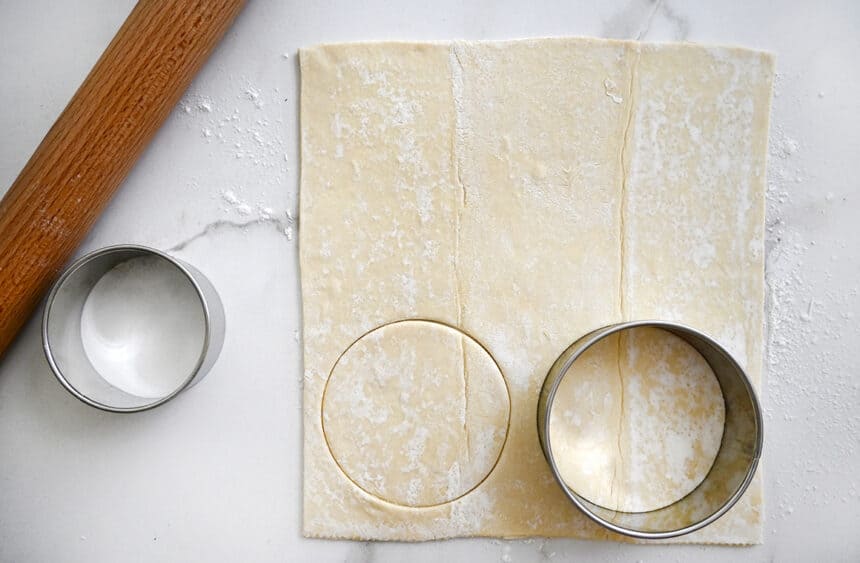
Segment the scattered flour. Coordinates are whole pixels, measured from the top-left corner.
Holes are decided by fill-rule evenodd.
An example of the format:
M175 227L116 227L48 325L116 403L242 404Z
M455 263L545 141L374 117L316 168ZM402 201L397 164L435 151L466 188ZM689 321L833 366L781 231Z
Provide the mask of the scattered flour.
M219 97L188 93L180 103L181 115L189 115L200 132L205 143L211 146L212 154L241 161L237 166L248 167L261 184L248 189L241 185L231 185L212 191L212 197L217 200L227 220L245 226L260 223L273 223L288 241L293 241L295 220L292 210L279 211L265 200L268 189L280 191L285 189L290 170L282 118L271 120L269 111L262 111L268 102L285 100L277 88L261 88L243 79L231 95ZM242 194L255 193L254 200ZM288 53L284 53L282 58L288 58Z
M779 519L792 518L796 506L821 506L860 500L860 493L849 460L856 457L860 430L860 384L855 375L857 366L847 365L860 335L854 316L860 302L860 285L845 287L845 270L856 270L856 255L844 240L817 241L811 237L817 231L822 239L832 237L824 227L847 197L803 185L809 176L804 167L803 143L778 124L771 127L768 180L766 236L766 262L768 337L766 356L766 389L763 400L767 441L771 457L782 456L765 467L777 492L769 516ZM838 483L852 482L848 488L821 486L814 484L827 481ZM782 78L778 76L774 90L777 99ZM802 455L792 456L782 452L802 451ZM785 99L784 103L790 105L798 101Z
M249 160L254 167L271 169L272 174L267 174L272 185L284 186L285 181L287 157L283 120L279 118L273 121L268 117L269 113L261 111L269 101L279 101L283 99L278 88L264 89L245 82L232 97L214 97L188 93L180 103L181 111L193 117L207 143L237 159Z
M621 104L623 101L623 97L622 97L617 85L613 80L607 78L604 83L605 94L611 99L613 103L617 104Z

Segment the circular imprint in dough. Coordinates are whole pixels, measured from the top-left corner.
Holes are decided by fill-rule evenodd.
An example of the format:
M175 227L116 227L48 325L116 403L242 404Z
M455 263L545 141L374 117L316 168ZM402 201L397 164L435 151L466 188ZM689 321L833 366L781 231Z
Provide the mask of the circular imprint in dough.
M431 321L407 320L385 325L364 335L347 349L333 367L323 395L322 410L323 432L332 455L347 477L366 492L394 504L412 507L427 507L452 501L475 489L493 470L501 454L507 435L510 416L510 398L506 383L497 364L487 351L471 337L449 326Z
M582 496L603 507L626 512L645 512L668 506L691 492L709 472L720 446L725 416L724 400L717 380L704 358L683 339L661 329L641 327L610 335L593 345L575 361L559 386L550 416L550 441L560 475L567 484Z

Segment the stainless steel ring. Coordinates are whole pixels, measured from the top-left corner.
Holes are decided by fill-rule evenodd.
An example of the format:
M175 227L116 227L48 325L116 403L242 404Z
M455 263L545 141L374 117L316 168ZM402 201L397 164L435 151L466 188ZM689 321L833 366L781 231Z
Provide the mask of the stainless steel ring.
M721 517L740 499L754 476L763 445L763 426L760 408L754 389L744 371L725 349L709 336L695 329L678 323L652 320L626 322L603 327L581 337L563 352L549 370L541 390L537 411L538 433L543 452L557 481L570 500L593 521L615 532L640 539L663 539L683 535L702 528ZM553 455L549 429L550 416L558 387L573 363L590 347L607 336L638 327L649 327L663 329L683 339L699 352L709 364L719 383L725 405L725 422L721 443L712 467L705 478L693 491L671 505L654 511L634 513L613 510L597 505L580 495L563 481Z
M50 367L57 379L71 394L88 405L110 412L129 413L151 409L167 402L202 379L214 364L221 351L225 330L223 305L216 291L208 279L194 267L159 250L139 245L116 245L94 251L80 258L67 268L53 286L47 298L42 320L42 339L45 356ZM104 381L88 362L81 343L80 319L82 307L90 290L104 274L122 262L141 256L157 256L176 268L193 287L200 303L204 322L203 344L195 367L175 390L168 394L153 400L130 395Z

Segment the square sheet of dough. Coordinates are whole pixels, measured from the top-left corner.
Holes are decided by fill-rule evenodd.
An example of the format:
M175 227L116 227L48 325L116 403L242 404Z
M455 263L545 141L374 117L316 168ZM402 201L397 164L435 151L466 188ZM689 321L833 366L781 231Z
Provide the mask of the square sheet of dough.
M321 46L301 51L301 267L304 321L304 534L315 537L416 541L459 536L624 538L603 530L579 513L554 482L537 440L535 412L539 389L550 364L575 339L593 329L623 319L657 318L688 323L716 337L744 365L756 386L760 386L763 342L763 237L766 146L774 61L765 53L735 48L580 39L544 39L506 42L376 43ZM431 319L459 328L486 348L503 375L509 395L509 427L498 462L477 486L455 499L464 480L475 479L462 460L486 462L465 426L469 402L484 404L463 375L463 393L450 398L452 411L427 420L417 443L414 421L388 421L373 409L396 375L360 362L368 353L392 354L416 370L444 369L445 358L467 357L462 338L418 338L429 363L404 354L397 340L374 338L350 348L365 333L388 323L409 318ZM760 472L740 502L718 522L680 541L746 544L761 542L762 492ZM455 461L452 485L437 484L433 470L408 464L428 448ZM335 407L365 409L367 421L377 415L381 438L340 420L343 410L321 416L325 391ZM375 372L371 381L328 392L325 384L343 355L346 368ZM401 481L393 455L406 471L426 476L426 482ZM462 413L464 436L452 435L445 425ZM322 426L340 424L338 438L327 441ZM329 448L353 464L349 478ZM421 393L442 393L451 382L440 378L439 389L421 388ZM471 370L480 370L481 350L468 360ZM415 401L409 387L401 387L399 401ZM482 444L499 437L490 432Z

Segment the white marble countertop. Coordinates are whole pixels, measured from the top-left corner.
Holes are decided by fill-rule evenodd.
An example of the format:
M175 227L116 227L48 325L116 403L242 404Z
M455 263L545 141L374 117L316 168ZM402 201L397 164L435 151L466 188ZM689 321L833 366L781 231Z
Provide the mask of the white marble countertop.
M366 2L252 0L148 149L81 249L81 253L107 244L135 242L170 250L203 270L220 291L230 326L221 358L206 380L182 397L154 411L130 416L104 414L77 401L57 384L43 359L36 322L31 321L0 364L0 561L377 561L702 560L860 560L860 327L860 246L853 222L860 213L860 186L856 172L860 150L860 33L860 4L852 0L821 3L735 0L692 5L678 1L544 2L504 1ZM778 75L772 113L767 258L769 344L766 370L765 545L746 548L707 546L642 546L568 540L459 540L412 545L321 541L301 538L300 300L295 229L298 171L298 47L322 42L385 39L509 38L547 35L580 35L738 44L776 52ZM9 186L131 9L132 0L29 1L0 3L0 194Z

